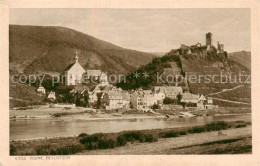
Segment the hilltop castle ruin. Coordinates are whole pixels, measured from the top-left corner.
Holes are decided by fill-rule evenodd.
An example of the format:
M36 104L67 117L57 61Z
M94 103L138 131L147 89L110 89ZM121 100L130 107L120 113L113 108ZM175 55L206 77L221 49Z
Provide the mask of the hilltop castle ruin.
M224 53L224 44L221 44L218 40L217 46L216 48L213 44L213 34L211 32L207 32L205 36L206 36L206 45L201 45L200 43L193 45L189 46L182 44L181 45L179 51L180 54L184 54L191 55L193 53L197 53L198 51L201 52L209 52L213 50L214 50L218 53Z

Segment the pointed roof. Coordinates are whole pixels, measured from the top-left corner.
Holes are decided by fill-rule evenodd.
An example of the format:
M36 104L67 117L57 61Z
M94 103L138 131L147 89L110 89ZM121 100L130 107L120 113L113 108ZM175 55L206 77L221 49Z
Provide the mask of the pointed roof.
M182 99L185 100L194 100L192 99L198 100L199 98L199 96L194 94L188 93L183 93Z
M71 64L65 68L65 70L63 72L70 70L74 65L76 63L73 63Z

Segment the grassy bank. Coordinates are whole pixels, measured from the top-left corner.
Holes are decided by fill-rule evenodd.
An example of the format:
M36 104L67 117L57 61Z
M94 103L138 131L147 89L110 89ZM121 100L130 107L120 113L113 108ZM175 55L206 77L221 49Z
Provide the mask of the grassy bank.
M219 141L215 141L201 144L191 146L187 146L176 148L170 149L165 152L167 154L240 154L251 153L252 151L252 137L246 137L244 138L228 139Z
M180 128L156 129L149 130L131 131L125 131L117 133L107 133L105 134L101 133L89 135L84 133L81 134L77 137L72 137L58 138L37 140L23 141L16 141L10 142L10 155L68 155L73 154L87 150L102 149L110 149L127 145L136 142L142 143L145 142L155 142L162 138L164 139L174 137L178 137L195 133L200 133L214 131L224 130L234 128L238 128L245 127L251 123L242 121L228 122L224 122L216 122L201 126L190 127Z

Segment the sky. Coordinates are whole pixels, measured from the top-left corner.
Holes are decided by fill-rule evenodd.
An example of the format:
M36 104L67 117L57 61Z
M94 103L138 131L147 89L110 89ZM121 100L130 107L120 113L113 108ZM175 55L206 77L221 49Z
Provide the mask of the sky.
M10 9L9 16L9 24L49 26L60 26L70 28L122 47L147 52L167 52L173 49L179 48L180 44L193 45L199 42L205 46L205 34L209 32L213 33L213 43L216 47L217 42L223 43L227 52L232 52L244 50L249 51L251 50L250 9L84 9L60 9L54 8L50 9L44 8L36 9Z

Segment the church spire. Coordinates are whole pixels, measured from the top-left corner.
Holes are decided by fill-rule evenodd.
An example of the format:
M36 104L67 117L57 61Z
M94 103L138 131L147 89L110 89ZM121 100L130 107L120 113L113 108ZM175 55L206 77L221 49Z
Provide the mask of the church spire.
M78 63L78 54L76 50L75 54L75 58L74 56L75 63Z

